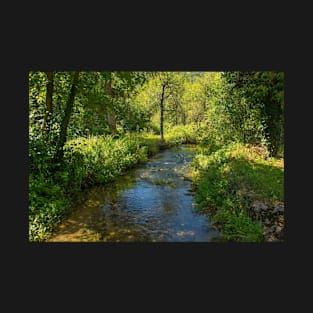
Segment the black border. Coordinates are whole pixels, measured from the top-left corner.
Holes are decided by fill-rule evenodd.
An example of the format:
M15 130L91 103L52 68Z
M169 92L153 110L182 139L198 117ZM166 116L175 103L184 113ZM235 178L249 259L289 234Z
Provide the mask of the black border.
M265 285L267 295L272 292L282 296L282 292L286 290L287 274L293 267L294 255L304 249L301 225L296 227L301 218L301 207L307 206L299 196L299 184L294 179L298 171L294 166L297 162L297 149L301 147L299 136L304 130L300 123L303 116L301 112L308 100L303 100L300 95L304 85L299 80L299 66L305 66L299 54L300 61L296 65L292 62L297 56L290 57L289 46L285 44L287 37L276 25L275 16L270 16L270 23L266 14L261 28L251 34L241 32L246 27L245 18L241 16L242 22L238 28L235 24L227 25L222 32L217 32L217 27L221 27L225 18L222 14L216 29L205 18L200 27L208 26L203 33L196 26L189 30L186 24L179 33L179 26L175 27L175 31L169 30L158 20L160 28L151 32L148 39L143 33L138 39L136 31L124 26L122 32L111 34L108 26L95 36L91 36L93 29L80 33L83 25L71 32L61 35L62 29L58 29L55 21L53 32L54 36L52 41L32 41L20 50L6 77L9 93L9 99L5 107L8 111L3 118L5 125L3 143L9 153L4 164L7 171L5 183L8 200L5 209L10 215L6 222L10 239L8 253L11 259L17 259L20 265L14 276L25 275L27 281L33 281L36 291L43 294L38 283L44 278L47 287L50 280L60 280L61 284L57 284L57 288L66 291L66 287L62 286L62 282L77 284L80 278L95 289L94 281L104 279L104 284L121 279L135 283L136 281L143 287L150 282L156 285L160 283L169 293L172 279L187 288L203 288L184 281L189 279L193 282L203 281L205 286L213 281L219 293L228 290L226 281L232 281L231 290L239 295L244 291L246 296L256 296L250 289L251 286ZM285 182L286 226L285 241L281 243L248 244L228 243L192 244L167 243L157 244L107 244L29 243L27 238L28 170L28 88L27 75L29 70L205 70L272 70L285 72ZM13 138L10 133L13 127L15 132ZM294 124L298 117L299 121L296 128ZM256 287L256 294L262 290ZM249 17L247 21L252 22L253 18ZM272 284L278 281L275 289ZM301 267L299 260L296 265ZM12 121L8 116L14 117Z
M23 224L24 232L21 237L24 242L24 247L28 250L35 254L41 251L45 251L49 250L54 252L63 253L69 257L74 252L84 253L85 249L90 253L95 254L102 253L106 259L108 255L121 255L123 260L126 255L139 254L143 256L148 256L154 259L153 255L164 254L171 254L173 258L177 258L181 253L188 254L200 254L200 259L205 255L209 255L217 251L221 252L220 249L226 250L226 254L232 253L229 251L237 251L244 250L248 248L248 255L251 251L249 249L251 248L255 256L262 251L269 249L273 253L279 253L281 255L291 239L288 228L286 231L285 238L283 243L262 243L258 244L248 243L176 243L46 243L29 243L27 236L28 226L26 222L26 232ZM25 150L25 142L29 141L25 134L25 120L23 126L23 147ZM70 69L86 69L90 70L90 67L73 67ZM161 70L172 70L174 67L162 67ZM23 167L23 173L28 180L28 173ZM288 211L286 207L286 213L287 225L289 224ZM28 192L23 184L24 192L24 199ZM209 66L201 69L210 70L212 69ZM24 151L23 156L24 165L26 163ZM23 114L27 113L24 117L28 118L28 110ZM23 72L23 75L27 77L28 72ZM20 207L26 207L24 201ZM288 83L288 73L286 73L286 80ZM128 67L122 67L123 70L128 70ZM26 211L25 222L28 219ZM287 203L291 200L287 196ZM146 67L144 68L150 70L151 68ZM255 69L261 69L258 67L254 67ZM177 70L177 65L174 70ZM25 104L25 99L22 100ZM24 179L24 184L27 179ZM28 128L26 133L28 135ZM287 152L288 155L288 147Z

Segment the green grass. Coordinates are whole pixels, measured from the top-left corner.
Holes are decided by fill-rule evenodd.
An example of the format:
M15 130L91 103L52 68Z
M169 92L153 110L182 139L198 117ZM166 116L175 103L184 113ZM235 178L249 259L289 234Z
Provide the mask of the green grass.
M265 152L255 147L239 144L233 144L222 148L210 154L199 153L195 158L193 162L193 182L197 192L197 200L200 210L208 209L212 215L212 219L220 228L224 239L231 241L262 241L262 225L258 222L254 221L249 217L248 210L249 201L259 199L260 200L265 199L271 201L279 200L283 202L284 180L283 159L267 158Z

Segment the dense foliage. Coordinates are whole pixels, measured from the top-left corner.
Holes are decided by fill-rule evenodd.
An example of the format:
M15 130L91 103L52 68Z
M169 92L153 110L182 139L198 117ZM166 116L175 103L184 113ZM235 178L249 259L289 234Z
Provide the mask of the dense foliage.
M240 99L244 99L248 106L249 112L257 112L256 120L259 123L255 126L262 127L265 137L267 141L270 154L276 156L283 142L284 128L283 129L284 117L284 73L280 72L229 72L222 75L231 86L231 94L234 95L238 94Z
M80 190L92 185L107 183L137 163L145 161L148 156L167 146L184 143L198 143L201 148L195 160L195 185L202 205L223 208L215 214L215 220L224 221L226 238L230 240L261 240L260 227L244 215L245 210L240 199L231 195L230 188L239 185L241 177L246 177L246 185L261 192L264 197L282 198L281 171L269 171L258 163L251 165L240 159L229 162L230 147L236 143L261 147L263 160L283 155L284 91L284 75L280 72L80 72L45 72L35 71L29 74L29 240L43 240L71 208L72 203ZM244 224L244 235L237 235L237 228ZM238 208L230 214L229 207ZM272 184L274 177L278 183ZM225 171L225 163L229 171Z

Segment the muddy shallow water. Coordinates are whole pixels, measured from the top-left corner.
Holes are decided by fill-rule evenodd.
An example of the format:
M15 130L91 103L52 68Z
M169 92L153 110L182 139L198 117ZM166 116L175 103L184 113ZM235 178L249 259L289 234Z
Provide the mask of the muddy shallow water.
M211 226L209 217L195 212L195 194L191 189L191 183L189 175L190 163L195 152L195 148L190 145L181 145L183 146L162 151L150 159L147 163L129 171L124 175L119 177L113 182L105 186L94 187L81 193L80 201L75 205L75 209L53 234L48 241L61 242L85 241L90 242L95 241L108 242L202 242L219 241L219 232Z

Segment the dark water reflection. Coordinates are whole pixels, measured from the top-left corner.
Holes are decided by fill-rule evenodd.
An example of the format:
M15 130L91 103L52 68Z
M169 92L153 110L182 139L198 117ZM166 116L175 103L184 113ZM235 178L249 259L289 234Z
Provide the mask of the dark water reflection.
M189 166L195 151L195 147L184 145L177 148L173 148L162 152L151 158L148 162L120 177L113 183L109 185L94 187L82 194L82 198L76 209L71 213L68 219L63 222L49 241L89 241L122 242L140 241L145 242L175 242L188 241L192 242L199 241L205 242L212 241L218 241L218 231L212 228L209 217L195 212L195 195L191 188L191 183L189 175Z

